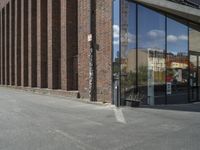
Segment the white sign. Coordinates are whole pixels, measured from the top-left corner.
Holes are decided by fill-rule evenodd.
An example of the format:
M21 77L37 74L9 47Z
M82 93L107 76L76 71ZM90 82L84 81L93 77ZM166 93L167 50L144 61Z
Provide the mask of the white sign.
M92 34L88 34L88 42L91 42L92 40Z

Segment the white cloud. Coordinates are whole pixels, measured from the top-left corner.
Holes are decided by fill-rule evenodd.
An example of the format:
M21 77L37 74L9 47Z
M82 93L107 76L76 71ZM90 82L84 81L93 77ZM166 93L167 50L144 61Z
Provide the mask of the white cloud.
M181 35L177 38L180 40L187 41L188 39L189 38L185 35Z
M177 42L178 39L177 36L173 35L168 35L167 37L167 41L169 42L173 42L171 43L176 42Z
M173 42L182 41L187 41L188 39L189 38L185 35L178 35L180 36L172 35L168 35L167 38L168 42L172 42L173 44Z
M165 36L165 32L163 30L159 30L155 29L150 31L146 34L151 38L161 38Z
M113 25L113 37L114 39L113 44L115 45L119 45L119 37L120 39L119 35L120 31L119 25ZM125 33L123 37L122 35L122 42L135 43L136 36L130 33Z
M119 40L114 40L113 43L115 45L119 45Z
M115 38L119 38L119 25L113 25L113 37Z
M158 40L156 39L160 38L158 39L163 39L165 36L165 32L163 30L159 30L155 29L153 30L151 30L146 34L152 39ZM172 34L167 36L167 41L173 43L179 41L184 41L188 40L188 39L187 35L181 35L177 36ZM113 25L113 36L114 40L113 43L114 45L118 45L119 43L119 37L120 39L119 35L120 31L119 25ZM126 33L126 35L125 33L123 37L122 35L122 42L135 43L136 37L135 35L130 33Z

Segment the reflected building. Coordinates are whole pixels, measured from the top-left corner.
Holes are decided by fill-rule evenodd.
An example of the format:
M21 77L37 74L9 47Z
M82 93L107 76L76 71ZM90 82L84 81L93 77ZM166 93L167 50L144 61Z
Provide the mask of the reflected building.
M137 0L133 1L127 0L121 0L120 18L121 22L120 27L121 46L119 51L120 55L120 87L121 91L120 96L121 104L124 104L136 95L138 94L143 95L143 104L155 105L156 104L175 104L186 103L196 101L200 101L199 91L200 89L200 27L198 23L198 19L194 17L199 11L195 6L184 3L172 2L166 0L158 3L142 0ZM193 16L188 18L185 11L186 7L192 10ZM180 11L184 11L180 14L175 11Z

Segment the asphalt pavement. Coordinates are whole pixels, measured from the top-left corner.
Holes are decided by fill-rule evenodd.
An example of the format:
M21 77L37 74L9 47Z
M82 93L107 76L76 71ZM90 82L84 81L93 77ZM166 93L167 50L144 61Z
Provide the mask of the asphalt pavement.
M0 150L200 150L200 103L193 104L150 107L134 108L124 107L118 109L111 105L97 105L80 102L75 99L71 98L58 97L36 94L8 88L0 87Z

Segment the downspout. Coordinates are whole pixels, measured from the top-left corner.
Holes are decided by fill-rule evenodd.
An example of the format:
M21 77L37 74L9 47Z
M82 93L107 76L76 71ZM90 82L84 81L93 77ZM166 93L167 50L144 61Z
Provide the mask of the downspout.
M96 98L96 52L95 48L96 42L96 0L90 0L90 15L89 19L90 25L90 34L88 36L88 42L90 43L89 56L89 95L90 101L94 101L98 100Z

